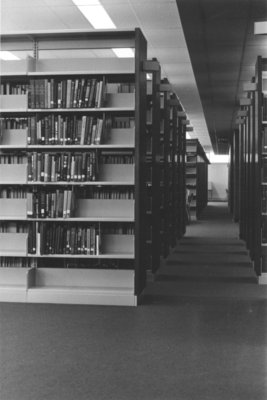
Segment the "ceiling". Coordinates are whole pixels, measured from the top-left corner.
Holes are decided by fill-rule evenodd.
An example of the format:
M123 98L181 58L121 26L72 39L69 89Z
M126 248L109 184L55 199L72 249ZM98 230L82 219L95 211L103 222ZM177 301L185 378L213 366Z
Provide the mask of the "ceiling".
M236 112L239 105L239 98L244 97L243 86L244 82L250 81L254 74L257 55L267 57L267 35L254 35L254 22L267 20L267 0L177 0L180 15L201 100L210 136L215 152L222 154L228 152L228 142L235 127Z
M252 77L256 56L260 54L267 57L267 36L254 37L253 32L253 23L267 18L267 0L100 0L118 29L130 29L140 26L148 42L148 58L156 57L161 64L163 76L168 78L181 101L194 128L192 137L198 137L207 152L211 150L211 142L215 151L221 153L228 151L227 142L232 132L235 112L243 81L248 81ZM19 31L36 31L76 29L94 29L71 0L0 0L1 8L1 34Z

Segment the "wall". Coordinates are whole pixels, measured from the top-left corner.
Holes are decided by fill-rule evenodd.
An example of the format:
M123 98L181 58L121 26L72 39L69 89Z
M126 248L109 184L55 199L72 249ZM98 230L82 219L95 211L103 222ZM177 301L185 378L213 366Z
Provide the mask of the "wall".
M228 164L226 163L212 163L208 165L208 182L212 184L212 199L209 200L216 201L227 201L227 194L226 190L228 189Z

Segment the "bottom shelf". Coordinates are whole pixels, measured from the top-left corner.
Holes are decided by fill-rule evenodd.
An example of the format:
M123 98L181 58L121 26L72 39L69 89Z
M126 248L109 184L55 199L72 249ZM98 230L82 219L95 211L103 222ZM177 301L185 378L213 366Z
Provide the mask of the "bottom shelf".
M137 297L134 293L134 271L124 270L65 269L55 268L33 268L29 269L5 268L0 269L0 302L7 302L49 303L60 304L77 304L135 306L137 305Z

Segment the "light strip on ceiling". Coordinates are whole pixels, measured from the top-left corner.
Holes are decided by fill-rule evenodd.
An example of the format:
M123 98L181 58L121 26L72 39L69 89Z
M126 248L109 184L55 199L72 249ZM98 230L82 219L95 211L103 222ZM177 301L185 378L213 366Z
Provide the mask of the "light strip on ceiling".
M74 4L75 4L85 17L95 29L116 29L115 25L104 8L100 3L100 1L96 0L72 0Z
M229 163L229 155L218 155L213 153L215 152L209 152L211 153L207 153L208 158L211 163Z
M21 59L9 51L0 51L0 59L5 60L18 60Z
M254 33L255 35L260 34L267 34L267 21L263 21L259 22L255 22L254 25Z
M82 13L85 17L95 29L116 29L116 26L108 14L105 9L101 4L99 0L72 0L73 2ZM129 48L113 48L112 50L118 58L134 58L134 54L133 49Z
M132 48L114 48L112 49L115 54L118 58L134 58L134 52Z

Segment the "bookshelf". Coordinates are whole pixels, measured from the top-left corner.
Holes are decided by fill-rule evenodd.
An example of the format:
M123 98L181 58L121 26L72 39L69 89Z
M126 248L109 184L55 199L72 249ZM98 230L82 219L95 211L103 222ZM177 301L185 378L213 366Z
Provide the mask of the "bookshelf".
M185 114L182 106L176 94L172 93L170 99L170 178L170 243L171 247L174 247L179 239L184 235L186 226L185 211L185 160L186 128L183 122L185 118Z
M160 229L161 251L161 255L164 259L168 256L170 249L170 210L171 212L170 203L171 199L170 194L171 185L170 176L170 154L171 144L170 133L171 129L170 124L171 113L170 104L172 89L171 85L168 80L165 78L161 80L160 89L160 180Z
M255 73L250 82L244 84L244 90L245 94L244 98L240 99L240 109L239 114L243 116L237 120L238 128L234 131L233 143L233 155L231 161L231 169L238 168L238 173L233 181L232 188L232 196L236 205L237 210L233 209L238 218L240 230L240 238L245 241L248 250L253 263L255 272L259 279L259 283L267 284L267 248L266 244L267 240L266 229L267 229L266 206L266 173L267 159L266 146L267 130L266 123L267 99L266 95L267 77L267 60L258 55L255 68Z
M187 188L193 196L190 205L190 215L192 220L198 219L201 213L206 206L208 201L208 167L209 161L203 148L198 140L199 139L186 139L186 186Z
M145 199L146 187L145 177L146 157L145 151L146 131L146 67L146 41L139 28L132 31L70 31L45 33L9 34L2 36L3 49L18 49L27 53L28 57L21 61L2 62L1 90L0 205L1 246L0 252L0 301L10 301L118 305L137 305L145 285L146 277ZM132 47L135 55L133 59L118 59L112 55L112 47ZM85 54L92 52L108 53L108 58L95 57L75 58L76 49L83 49Z
M183 108L177 96L174 92L172 86L166 78L161 80L160 89L160 161L159 166L160 186L159 190L160 196L160 227L161 249L161 256L163 259L167 257L171 249L176 245L178 240L184 235L185 231L185 136L185 127L184 123L185 115Z
M147 234L146 247L146 265L148 273L155 273L160 265L160 228L159 224L160 200L158 195L160 187L159 176L159 163L160 141L160 95L159 88L161 76L161 68L159 62L155 59L146 61L144 68L147 72L147 103L146 138L146 194L147 198L146 215L146 230Z

